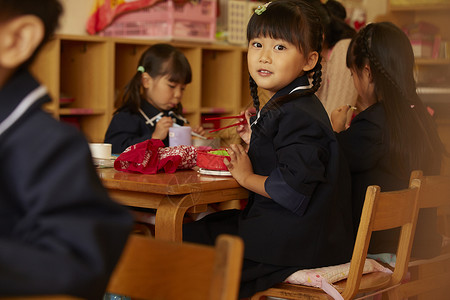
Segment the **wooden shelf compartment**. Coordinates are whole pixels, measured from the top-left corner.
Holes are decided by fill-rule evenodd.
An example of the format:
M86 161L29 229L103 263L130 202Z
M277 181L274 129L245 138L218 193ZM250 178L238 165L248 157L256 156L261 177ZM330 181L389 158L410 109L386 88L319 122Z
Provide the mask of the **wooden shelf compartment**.
M242 53L240 50L232 49L233 50L220 50L202 49L202 64L201 68L202 74L202 107L208 107L221 108L226 110L230 110L234 113L238 113L241 103L240 99L241 95L242 57Z
M248 89L248 74L246 62L246 48L232 45L177 42L92 36L58 35L47 44L33 65L32 69L39 80L46 85L53 100L45 109L49 111L57 118L76 120L79 127L91 142L101 142L114 112L116 99L121 98L124 87L135 74L139 58L146 49L153 44L163 42L172 44L183 52L190 62L193 74L192 82L186 88L183 99L184 112L193 127L200 124L202 114L217 113L224 115L238 114L251 100ZM60 107L59 100L61 94L76 99L71 103ZM230 139L235 138L232 133L233 129L225 136Z
M31 71L33 74L41 84L45 85L48 90L49 94L53 101L45 105L46 110L53 114L54 117L58 117L59 103L58 99L60 98L60 78L59 74L60 64L59 65L60 57L60 43L59 39L53 39L46 44L35 59L35 61L31 67Z
M450 58L436 58L438 59L432 58L416 58L415 61L416 65L430 65L435 66L450 65Z
M60 109L61 113L66 114L71 114L70 109L79 108L83 108L89 117L89 109L92 114L99 114L102 116L93 118L92 117L80 118L81 127L89 128L89 131L83 131L88 137L90 141L102 141L107 128L109 124L108 116L112 114L112 108L110 104L113 100L113 89L112 89L114 77L113 68L113 58L114 52L113 45L110 41L104 40L81 40L73 39L61 40L60 75L60 92L76 99L73 103L69 104L67 108ZM84 115L79 112L78 115Z
M390 4L390 10L393 11L397 12L410 11L425 11L446 10L450 10L450 3L432 3L428 4L418 4L398 5Z

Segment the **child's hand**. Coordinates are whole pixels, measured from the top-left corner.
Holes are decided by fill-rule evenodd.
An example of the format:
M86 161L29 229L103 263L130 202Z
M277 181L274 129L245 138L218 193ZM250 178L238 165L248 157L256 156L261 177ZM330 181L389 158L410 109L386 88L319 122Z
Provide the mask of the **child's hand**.
M247 144L251 143L250 142L251 135L252 131L249 124L250 124L250 117L256 113L256 109L253 107L248 109L244 112L239 113L244 114L247 122L247 124L243 125L239 125L236 130L237 132L240 136L243 141ZM239 119L240 122L244 119Z
M173 121L171 117L165 116L164 116L156 123L155 130L152 135L152 138L155 139L159 139L163 140L167 137L169 130L169 128L173 125Z
M241 185L245 187L244 180L250 176L250 175L254 174L251 162L244 148L240 145L232 144L227 150L231 159L229 162L225 157L224 163L233 176L237 181Z
M203 136L205 135L205 129L201 126L197 126L199 127L192 128L192 131Z
M334 131L339 133L340 132L348 128L348 124L347 120L348 112L352 106L348 105L344 105L336 109L331 113L330 117L332 125Z

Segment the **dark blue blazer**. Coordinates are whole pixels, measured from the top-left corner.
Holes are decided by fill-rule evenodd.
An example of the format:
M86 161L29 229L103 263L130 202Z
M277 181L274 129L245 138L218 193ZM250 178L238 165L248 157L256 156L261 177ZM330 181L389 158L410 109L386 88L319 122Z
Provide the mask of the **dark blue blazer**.
M0 295L61 294L73 295L88 299L101 299L110 275L120 255L134 221L126 209L112 201L103 187L95 171L87 142L82 133L73 127L59 122L41 109L42 104L50 99L44 90L27 71L19 71L0 91Z

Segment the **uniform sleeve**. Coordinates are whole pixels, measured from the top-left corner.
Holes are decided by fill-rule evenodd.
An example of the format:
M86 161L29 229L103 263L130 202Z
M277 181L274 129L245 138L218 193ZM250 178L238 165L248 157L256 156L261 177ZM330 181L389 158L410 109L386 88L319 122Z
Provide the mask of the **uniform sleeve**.
M127 112L120 112L114 116L105 135L105 143L112 143L112 152L118 154L124 151L128 147L135 144L139 143L151 138L154 128L149 127L150 131L143 131L140 124L142 122L138 117L131 114Z
M274 144L279 167L273 170L266 181L265 186L267 192L274 201L297 214L302 216L305 211L317 185L325 181L326 175L326 169L329 158L329 153L327 146L330 141L329 137L325 134L324 129L321 125L306 114L302 115L294 114L285 114L279 118L279 129L274 138Z
M384 142L383 131L381 127L374 122L372 122L368 119L364 118L356 119L356 117L348 129L337 134L337 139L349 165L351 173L373 169L377 163L385 154L385 150L386 146Z
M30 138L26 142L27 147L18 147L13 156L7 183L15 194L10 202L15 205L14 214L9 216L13 225L9 236L0 237L0 295L47 294L68 294L89 299L101 299L109 277L120 255L132 226L132 219L127 210L109 198L98 177L92 164L87 144L83 137L72 131L60 131L57 135L51 129L47 135L44 130L40 138Z

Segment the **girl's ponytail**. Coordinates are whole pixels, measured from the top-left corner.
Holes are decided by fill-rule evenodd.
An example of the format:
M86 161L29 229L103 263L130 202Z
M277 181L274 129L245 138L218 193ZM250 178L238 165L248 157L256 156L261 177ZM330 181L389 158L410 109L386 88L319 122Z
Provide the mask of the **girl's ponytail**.
M142 71L137 71L136 73L128 83L125 88L124 93L122 98L118 100L116 107L118 107L117 112L121 110L126 107L133 113L137 114L139 111L141 95L141 85Z

